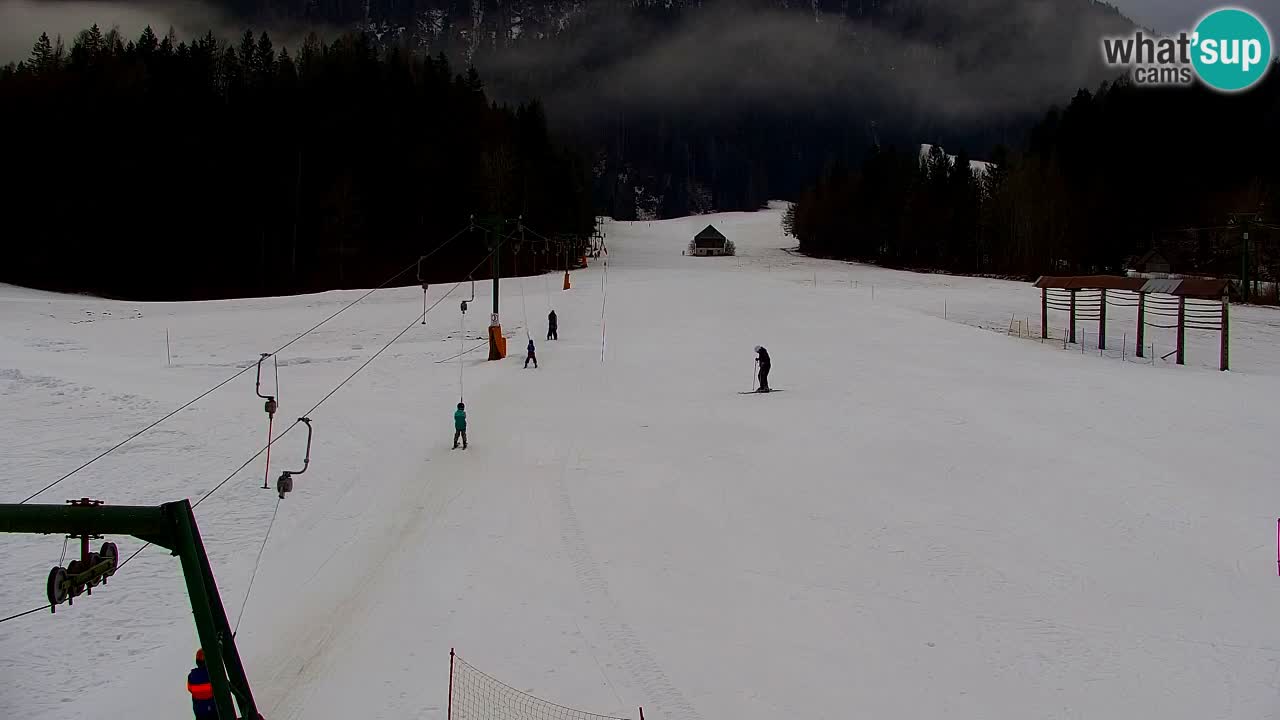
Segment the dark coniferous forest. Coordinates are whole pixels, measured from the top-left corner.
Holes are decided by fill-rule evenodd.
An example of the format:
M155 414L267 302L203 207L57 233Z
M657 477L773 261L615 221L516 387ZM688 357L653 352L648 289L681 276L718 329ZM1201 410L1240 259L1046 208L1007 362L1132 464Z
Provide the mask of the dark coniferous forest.
M458 74L443 57L418 57L401 50L379 49L362 33L324 42L313 36L295 48L276 47L266 33L226 41L209 34L188 43L147 30L134 40L93 26L66 47L44 35L36 42L29 60L0 69L0 106L6 107L9 170L0 181L6 220L0 282L140 299L209 298L375 286L468 224L470 217L520 216L537 231L585 237L594 229L588 170L581 158L553 143L538 102L503 108L491 103L475 70ZM482 233L467 233L431 259L424 272L430 281L457 280L486 255ZM554 263L552 255L536 262L525 252L520 272L533 272L535 262ZM409 272L400 283L413 283L417 273ZM512 268L509 248L502 263Z
M565 3L543 0L514 5L433 0L413 7L267 3L286 16L356 24L356 31L325 41L313 36L285 50L264 33L229 38L83 31L68 46L42 35L24 62L0 69L0 89L13 139L3 186L6 252L0 282L140 298L204 298L373 286L477 217L521 215L538 232L581 238L591 234L596 213L627 219L758 208L771 199L798 200L785 222L805 253L909 268L1018 276L1054 272L1116 272L1149 248L1176 255L1180 271L1240 274L1241 226L1228 224L1238 212L1280 225L1280 71L1249 92L1228 96L1202 90L1137 88L1097 67L1092 54L1075 63L1079 48L1132 25L1113 8L1090 0L1056 0L1035 13L1011 0L988 0L962 8L937 0L878 0L842 5L839 13L784 3ZM480 234L468 234L432 258L428 280L456 279L486 254ZM1280 237L1258 225L1251 253L1255 279L1280 279ZM556 258L525 256L518 271L531 272ZM921 160L920 142L941 143L956 160L938 150ZM985 173L970 169L969 156L991 163Z
M1063 108L1050 109L1017 147L995 149L989 169L971 169L968 155L961 151L953 161L935 146L923 159L918 146L872 148L858 166L831 166L786 215L783 223L809 255L874 262L895 267L1031 277L1044 273L1122 273L1134 257L1153 249L1175 259L1176 271L1240 277L1244 218L1280 225L1280 75L1274 65L1262 84L1237 95L1223 95L1199 87L1154 89L1119 81L1093 92L1081 91ZM1253 279L1280 280L1280 233L1254 223L1247 256Z
M1115 76L1096 50L1099 37L1133 31L1134 23L1100 0L874 0L794 2L787 0L228 0L204 0L209 13L193 13L181 3L145 3L153 28L176 26L183 39L201 36L209 26L224 26L233 43L244 27L271 28L296 51L298 26L361 33L378 47L433 57L443 53L456 68L477 67L490 98L514 106L536 100L544 105L555 138L572 145L589 163L596 211L624 220L679 216L716 210L755 210L772 198L793 198L833 161L855 166L873 144L933 142L983 155L999 142L1012 146L1049 105ZM56 0L30 0L48 8L71 7ZM110 12L90 16L107 27Z

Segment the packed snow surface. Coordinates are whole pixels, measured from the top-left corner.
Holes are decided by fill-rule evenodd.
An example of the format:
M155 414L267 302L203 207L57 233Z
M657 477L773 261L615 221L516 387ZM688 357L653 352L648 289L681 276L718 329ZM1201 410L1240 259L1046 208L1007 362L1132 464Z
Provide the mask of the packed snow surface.
M571 707L650 720L777 720L781 718L1273 718L1280 701L1280 588L1275 557L1280 379L1280 314L1264 308L1232 308L1232 373L1216 372L1218 336L1193 332L1186 366L1132 357L1132 318L1113 317L1108 352L1099 353L1091 324L1084 346L1038 341L1039 293L1026 283L905 273L794 256L771 211L606 226L608 253L560 290L561 276L502 281L502 319L512 357L487 363L483 351L440 362L483 341L491 286L481 282L462 339L456 292L315 412L312 464L280 506L236 639L266 719L445 718L450 648L510 685ZM16 502L319 321L360 293L181 304L127 303L0 287L0 501ZM189 718L185 675L198 644L177 559L150 547L90 598L0 624L0 718ZM86 495L118 505L201 497L265 443L267 421L250 372L36 499L51 504ZM325 395L422 312L420 288L381 290L280 354L278 430ZM276 501L259 458L195 511L227 611L235 623ZM4 535L0 616L40 606L62 537ZM682 257L688 240L710 221L737 244L738 258ZM295 429L273 448L272 476L300 465L305 435ZM774 395L750 395L755 344L772 354ZM470 422L470 449L450 450L461 373ZM542 366L523 371L526 315ZM544 342L549 306L559 313L559 342ZM1172 349L1171 332L1151 335L1160 356ZM140 542L114 537L126 558Z

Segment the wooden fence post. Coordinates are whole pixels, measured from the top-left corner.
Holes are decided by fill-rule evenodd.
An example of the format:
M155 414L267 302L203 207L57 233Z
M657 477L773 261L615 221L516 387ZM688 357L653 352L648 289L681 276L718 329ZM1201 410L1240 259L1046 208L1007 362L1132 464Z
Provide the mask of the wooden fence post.
M1229 364L1229 298L1225 293L1221 300L1221 337L1220 360L1220 371L1224 371L1228 370Z
M1077 289L1070 290L1069 319L1069 337L1068 341L1071 343L1076 343L1076 309Z
M1107 291L1105 288L1100 290L1099 329L1099 351L1105 350L1106 342L1106 313Z
M1144 356L1145 318L1145 297L1146 293L1138 291L1138 309L1136 351L1136 356L1140 358Z
M1042 288L1041 309L1042 326L1041 330L1041 338L1046 339L1049 337L1048 333L1047 314L1047 288Z
M1186 301L1185 296L1179 296L1177 323L1177 337L1176 360L1177 364L1181 365L1185 364L1185 308Z

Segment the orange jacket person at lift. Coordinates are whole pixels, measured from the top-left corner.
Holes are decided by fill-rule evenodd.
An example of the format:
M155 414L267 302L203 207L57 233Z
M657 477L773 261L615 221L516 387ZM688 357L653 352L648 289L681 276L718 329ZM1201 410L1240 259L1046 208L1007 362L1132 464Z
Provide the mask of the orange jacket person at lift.
M187 681L187 688L192 697L194 717L198 720L217 720L217 709L213 697L213 689L205 661L205 655L202 648L197 650L195 658L196 666L189 673Z

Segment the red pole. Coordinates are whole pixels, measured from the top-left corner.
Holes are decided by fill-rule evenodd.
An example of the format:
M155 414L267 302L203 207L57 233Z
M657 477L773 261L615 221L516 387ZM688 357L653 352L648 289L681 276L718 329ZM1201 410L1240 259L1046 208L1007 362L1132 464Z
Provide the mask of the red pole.
M447 720L451 720L452 714L453 674L454 676L454 663L455 653L453 648L450 649L450 670L448 695Z
M270 455L272 442L273 422L273 415L269 416L268 441L266 452L266 463L264 471L264 484L263 489L267 489L270 472Z

